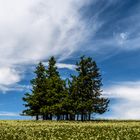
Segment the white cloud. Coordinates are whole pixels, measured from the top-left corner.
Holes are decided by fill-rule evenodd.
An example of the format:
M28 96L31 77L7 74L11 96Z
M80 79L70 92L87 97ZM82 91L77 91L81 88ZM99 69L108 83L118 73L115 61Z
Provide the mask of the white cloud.
M115 37L118 44L121 45L125 44L128 38L128 33L122 32L123 33L116 34Z
M15 83L16 84L8 85L0 85L0 92L1 90L3 94L4 94L10 91L25 91L30 90L33 88L31 86L27 85L19 85Z
M58 56L61 60L67 57L76 50L78 49L80 43L84 42L87 37L89 33L86 29L86 25L81 19L79 14L79 10L84 4L89 4L90 0L86 1L86 0L42 0L4 0L6 1L0 0L0 51L1 55L0 64L0 86L5 85L9 86L9 85L17 83L21 80L21 76L18 72L19 70L15 67L25 64L32 64L43 59L47 59L49 57L53 55ZM73 66L68 66L71 68Z
M9 85L16 83L20 81L20 77L17 71L14 69L7 67L3 67L1 68L0 69L0 85L6 85L4 86Z
M0 116L5 116L14 117L19 116L19 114L14 112L10 112L0 111Z
M140 119L140 87L140 81L136 81L132 82L126 82L116 83L116 84L104 89L104 95L110 98L114 98L116 101L116 103L112 104L110 108L114 112L113 116L109 116L112 118L129 119Z
M128 12L125 14L120 14L120 10L123 11L124 7L122 10L121 6L123 7L127 2L122 3L121 0L109 0L106 4L105 2L100 2L104 3L104 6L100 7L100 3L99 1L99 4L97 0L95 0L96 2L95 5L92 5L95 10L95 14L93 11L92 19L94 22L94 19L96 23L101 25L96 27L97 34L94 35L96 36L92 38L92 41L90 40L92 43L89 44L88 48L84 48L83 52L86 51L89 53L92 52L92 54L97 55L101 61L102 61L111 57L117 53L117 52L126 51L139 50L140 48L140 36L139 32L140 32L139 22L140 22L139 14L140 4L136 4L132 7L128 9L132 12ZM112 8L112 10L108 9ZM117 15L115 16L112 15Z
M0 76L2 75L2 79L0 84L2 87L1 83L8 86L14 84L18 82L22 79L20 69L18 69L20 65L29 64L33 64L37 62L48 58L53 55L58 56L59 60L62 60L68 57L74 52L78 50L79 51L97 52L108 57L111 51L112 46L116 45L125 46L119 48L128 50L136 48L140 48L139 44L139 37L133 39L129 38L128 33L131 35L132 30L127 32L123 31L119 32L113 37L103 39L93 38L93 43L91 43L91 48L90 46L83 48L81 44L88 40L89 35L94 36L99 29L104 26L107 21L103 19L98 18L105 10L109 6L117 2L111 0L107 3L102 8L97 10L97 13L93 13L92 19L87 23L84 21L79 12L79 10L83 5L87 5L91 2L96 4L97 0L91 1L93 0L11 0L0 0L0 52L1 56L0 63L0 71L3 71L3 69L9 69L9 74L3 72ZM64 65L59 67L65 67L73 69L73 66ZM138 15L134 18L138 21ZM126 18L129 23L130 17ZM107 57L99 57L102 59ZM114 51L111 55L116 52L118 51ZM7 81L3 79L9 79ZM108 49L105 48L108 47ZM15 67L18 66L18 68Z
M68 64L62 63L58 63L56 64L58 68L66 68L71 70L75 70L76 66L77 65Z
M32 1L24 0L26 1L18 0L11 1L7 0L5 1L0 1L0 7L1 11L0 20L0 50L3 57L0 61L0 63L12 63L16 64L23 63L31 63L37 60L43 59L47 58L52 55L61 55L61 57L65 56L65 57L72 53L78 46L79 42L83 41L87 35L85 28L84 22L81 21L78 11L80 7L79 8L78 1L70 0L64 1L66 0L61 0L57 1L53 0L38 0ZM83 5L84 0L81 0ZM5 47L6 49L8 51L5 51Z
M71 70L75 70L76 66L77 65L63 63L56 63L57 68L62 69L62 68L66 68ZM42 63L46 66L48 66L48 62L44 62Z

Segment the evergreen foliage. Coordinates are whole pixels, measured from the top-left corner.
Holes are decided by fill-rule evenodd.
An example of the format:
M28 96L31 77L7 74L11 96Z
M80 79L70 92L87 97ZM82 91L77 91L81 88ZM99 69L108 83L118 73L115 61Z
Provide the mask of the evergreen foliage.
M40 110L45 103L44 98L45 95L46 97L46 91L45 93L46 87L46 70L43 64L40 62L36 68L36 70L34 72L36 76L35 78L31 80L32 89L32 93L26 93L24 98L23 96L23 100L26 102L25 107L28 107L28 109L23 111L23 114L34 116L36 116L37 121L38 120L38 116L41 114Z
M93 59L89 57L87 58L84 56L83 55L78 63L77 61L76 67L77 65L76 71L78 72L78 76L77 77L73 76L72 84L71 89L72 98L74 99L74 106L76 106L76 111L77 115L80 114L81 114L81 120L90 120L91 118L91 113L97 113L101 114L107 111L109 100L100 96L102 95L101 92L102 92L101 88L102 84L101 81L101 77L99 69L96 64L96 62L92 60Z
M32 88L31 93L26 93L24 98L22 99L26 102L25 107L27 107L27 109L23 111L23 115L36 116L37 121L41 116L43 120L52 120L54 116L55 117L59 120L90 120L91 118L91 114L96 113L102 114L102 113L106 112L108 107L109 101L108 99L101 96L101 92L102 92L101 88L102 84L101 81L101 77L99 69L96 64L97 63L91 59L93 58L82 56L80 59L80 61L76 63L76 67L77 75L78 76L72 75L70 79L64 80L61 79L60 75L56 66L56 61L54 57L50 57L49 61L47 69L46 69L44 65L40 62L36 68L35 72L34 72L36 76L32 81L31 79Z

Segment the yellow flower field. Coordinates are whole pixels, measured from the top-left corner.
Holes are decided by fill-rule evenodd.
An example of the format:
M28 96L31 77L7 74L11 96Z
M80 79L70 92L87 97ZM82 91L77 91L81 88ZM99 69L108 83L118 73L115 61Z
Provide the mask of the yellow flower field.
M0 121L0 140L140 140L140 121L103 121L83 122L67 122L47 121L9 121L5 120L7 121Z

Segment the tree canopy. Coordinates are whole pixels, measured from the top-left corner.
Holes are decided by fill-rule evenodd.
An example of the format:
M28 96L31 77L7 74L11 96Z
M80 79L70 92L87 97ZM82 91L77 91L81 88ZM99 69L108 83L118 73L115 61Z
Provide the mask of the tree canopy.
M60 75L58 69L56 65L56 61L54 57L51 57L48 62L48 66L46 67L40 62L37 66L35 72L34 70L35 75L34 79L31 80L31 82L32 88L31 93L26 93L24 98L23 99L26 103L25 102L25 106L27 109L23 111L23 115L36 116L37 121L38 120L40 116L43 120L52 120L53 118L57 118L57 120L91 120L91 115L94 113L102 114L102 113L106 112L108 107L109 101L108 99L103 97L101 93L102 93L101 85L102 87L101 76L100 71L95 61L90 57L88 57L82 56L78 62L76 63L76 67L77 75L71 75L71 78L67 78L67 80L63 80Z

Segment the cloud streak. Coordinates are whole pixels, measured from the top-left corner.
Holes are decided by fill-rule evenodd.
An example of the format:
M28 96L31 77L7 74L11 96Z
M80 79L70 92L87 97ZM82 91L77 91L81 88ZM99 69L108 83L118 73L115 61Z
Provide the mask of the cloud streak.
M1 87L7 88L11 86L15 85L24 78L24 71L21 71L21 68L26 67L25 65L31 65L36 63L41 60L46 61L50 56L54 55L58 58L59 62L69 57L72 57L74 53L78 54L82 54L88 52L88 54L97 55L102 59L109 59L113 55L115 55L118 50L125 50L129 51L137 49L140 49L139 18L139 13L140 3L133 5L131 4L131 0L124 2L120 0L108 0L108 2L104 1L104 0L100 2L96 0L92 1L92 0L47 0L29 0L14 0L12 1L8 0L0 1L0 51L1 55L0 64L0 90L4 90ZM73 69L75 67L70 64L64 64L62 63L57 66L63 68ZM128 2L130 6L125 7ZM124 10L123 14L119 11Z
M140 48L140 33L139 35L140 30L139 21L140 23L139 14L140 14L139 10L140 6L140 2L138 1L133 2L130 0L126 1L128 2L123 2L120 0L115 1L117 0L111 1L113 0L103 1L99 1L95 0L92 5L91 4L88 8L87 6L84 11L84 15L88 23L88 26L93 27L91 26L95 24L100 25L98 29L96 26L96 32L92 35L91 33L91 38L89 39L89 43L90 42L88 47L83 50L89 52L90 51L96 55L96 53L100 52L100 57L105 58L103 57L108 56L111 54L109 53L114 54L114 52L119 51L128 51L139 50Z
M0 116L7 116L14 117L19 116L19 114L14 112L10 112L0 111Z
M41 0L29 1L25 0L24 2L20 0L19 1L15 0L11 2L11 1L6 0L6 2L1 1L1 13L2 13L0 21L0 31L1 35L0 43L1 45L0 50L3 57L2 58L1 63L5 64L14 64L27 63L31 63L38 60L45 59L52 55L61 55L61 57L67 57L77 48L79 43L84 40L87 34L84 23L80 18L78 11L80 7L79 7L78 3L73 0L64 1L64 0L55 1L53 0L46 0L48 1ZM6 47L7 51L4 51ZM7 8L2 8L2 6L5 7ZM62 5L63 2L63 7Z
M86 1L84 0L80 1L70 0L64 1L66 0L61 0L57 1L53 0L37 0L33 1L23 0L25 1L19 0L14 0L12 1L8 0L0 1L0 51L1 55L0 64L1 65L0 70L0 85L8 85L15 84L22 79L21 74L18 72L21 70L16 67L21 65L28 64L33 64L41 60L45 60L53 55L57 56L61 60L66 58L70 55L76 50L77 50L81 43L85 41L89 33L86 29L86 24L81 18L79 13L79 9L84 5L89 4L90 0Z
M112 112L114 112L115 113L111 116L110 116L111 118L128 119L140 119L140 97L140 81L136 81L132 82L126 81L128 82L123 82L117 83L108 87L104 89L104 94L105 96L116 100L116 103L112 104L110 108Z

